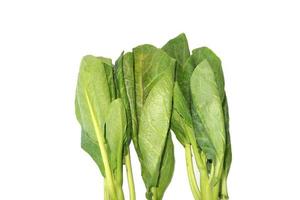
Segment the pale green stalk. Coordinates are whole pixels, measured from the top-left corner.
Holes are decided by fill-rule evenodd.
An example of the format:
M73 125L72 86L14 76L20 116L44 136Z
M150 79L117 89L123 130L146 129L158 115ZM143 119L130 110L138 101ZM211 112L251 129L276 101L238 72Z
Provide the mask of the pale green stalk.
M221 183L217 183L213 188L213 200L218 200L219 198L220 184Z
M185 151L186 163L188 176L189 182L192 192L193 195L195 200L200 200L201 198L200 191L199 191L196 179L194 172L193 164L192 159L191 145L189 144L188 143L185 147Z
M216 200L212 198L214 197L213 196L211 184L210 184L208 176L201 174L200 177L200 182L201 198L204 200Z
M131 164L130 150L128 148L128 153L125 157L125 163L127 175L128 186L129 188L130 200L135 200L136 198L135 193L135 189L133 176Z
M229 199L227 189L227 177L225 178L223 178L221 184L221 188L220 188L222 192L222 194L220 198L222 200L228 200Z
M187 131L187 134L191 143L191 145L195 159L197 167L202 177L203 176L207 176L208 178L207 167L206 169L206 164L203 160L203 159L200 154L198 147L198 145L195 138L194 131L192 128Z
M104 200L110 200L109 194L107 186L107 181L105 177L104 182Z
M151 192L153 196L152 195L152 200L158 200L157 192L157 188L156 187L152 187L151 190Z

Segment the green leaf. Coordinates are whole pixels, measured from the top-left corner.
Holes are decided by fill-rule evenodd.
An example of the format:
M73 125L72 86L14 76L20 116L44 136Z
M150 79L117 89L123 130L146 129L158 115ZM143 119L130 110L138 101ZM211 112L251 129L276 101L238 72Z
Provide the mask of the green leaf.
M221 177L226 141L226 136L224 124L224 117L221 98L220 98L217 84L215 80L215 76L213 71L210 65L206 59L195 68L191 78L191 82L192 104L195 109L196 115L201 123L203 129L201 132L195 133L201 135L202 141L201 140L202 145L201 147L206 154L212 154L214 163L215 171L214 175L215 180L213 181L218 181Z
M189 57L190 55L188 43L187 39L184 33L181 33L176 37L168 41L162 48L167 54L176 60L179 66L180 67L175 70L179 70L179 73L182 73L181 68Z
M177 68L176 75L176 80L185 98L189 108L189 110L191 106L191 102L190 85L190 78L194 70L194 69L198 63L197 64L195 63L192 54L187 60L184 65L180 68Z
M137 47L133 49L134 63L135 86L136 102L136 107L138 123L141 114L141 110L146 99L155 82L155 76L157 76L156 80L157 78L158 80L158 75L157 73L153 73L154 69L152 65L152 60L157 50L154 46L145 44L147 45L142 45ZM164 69L162 66L160 69Z
M176 82L174 87L173 106L171 121L171 128L175 134L178 140L183 146L190 143L189 137L188 137L187 133L193 129L192 118L189 110L188 105L185 99L177 82Z
M222 68L221 61L217 55L210 49L206 47L201 47L203 48L198 48L193 50L194 59L200 62L205 59L208 61L214 73L215 79L218 89L220 98L222 101L222 106L223 108L226 137L226 146L225 153L223 170L221 184L221 195L226 196L228 196L227 192L227 188L226 183L231 163L232 158L231 147L230 137L229 126L229 120L228 107L226 95L224 87L224 77Z
M79 73L76 92L75 109L77 118L80 123L82 128L81 145L84 150L93 158L99 167L101 171L102 175L104 175L104 169L100 152L96 132L97 128L104 139L104 130L105 118L111 99L111 94L109 85L105 70L105 66L101 58L99 58L92 56L85 56L82 60ZM96 122L97 127L94 126Z
M157 184L159 173L160 165L164 148L165 148L165 143L169 129L170 116L171 112L172 86L171 79L167 77L167 73L156 85L151 91L148 97L142 110L141 116L139 124L139 145L142 157L142 174L145 183L147 187L155 187Z
M166 143L166 145L164 151L163 159L161 165L160 174L158 183L157 194L159 200L163 198L164 193L169 185L171 181L173 175L175 163L174 150L174 146L172 140L171 134L169 132L168 137Z
M188 42L186 37L183 33L172 39L165 44L162 49L170 56L175 59L176 59L176 80L180 89L183 94L183 97L187 100L185 100L188 104L188 108L190 108L190 78L194 69L198 63L196 65L193 58L190 54Z
M164 176L164 174L160 174L160 169L167 138L169 130L172 104L173 84L174 76L175 60L168 56L165 52L150 45L144 45L134 48L133 53L134 57L135 75L136 103L138 122L138 140L141 156L140 160L142 167L142 173L143 179L148 190L152 187L157 187L159 176Z
M121 99L120 98L113 101L112 102L109 107L107 116L106 117L106 129L105 135L106 133L106 138L109 150L110 164L112 170L115 175L116 179L121 183L122 183L122 175L123 153L123 145L127 142L126 139L126 129L127 127L126 112Z
M110 92L111 100L111 101L115 99L116 97L116 93L114 81L113 71L113 67L112 60L110 58L100 57L96 57L100 60L101 60L104 66L105 72L106 73L106 77L108 84Z
M227 179L229 172L232 160L232 154L230 137L229 126L229 118L228 105L226 95L225 96L223 103L223 108L225 124L226 136L226 146L225 153L223 170L221 183L220 188L220 197L222 197L226 199L228 199L227 183Z
M105 176L105 170L103 164L102 157L99 148L98 143L91 139L87 133L82 130L81 133L81 148L88 153L95 162L99 168L100 172L101 172L102 176Z
M182 145L188 144L190 143L189 139L186 132L193 128L192 125L192 121L190 113L189 107L177 81L174 88L173 107L172 117L171 122L171 128ZM187 39L184 33L183 33L168 41L162 48L167 54L176 60L176 80L180 81L183 76L184 71L183 66L186 61L190 55L188 43Z
M129 52L124 55L123 56L123 52L120 57L117 59L116 63L116 67L115 71L116 75L117 90L118 95L122 100L126 110L127 126L126 135L127 133L127 141L126 143L128 147L132 136L133 140L133 141L137 150L138 150L137 145L137 124L135 104L135 93L134 76L133 61L133 57L131 52ZM125 152L127 148L125 148ZM127 153L126 151L125 154Z
M193 72L196 66L204 60L206 59L210 64L215 74L215 77L218 85L218 89L220 94L221 100L223 100L224 92L224 81L223 74L221 66L221 62L219 58L208 48L206 47L201 47L203 48L198 48L193 50L191 55L182 66L182 67L177 69L177 75L176 77L179 85L185 98L189 105L190 110L192 105L190 104L191 100L190 83L190 79Z
M224 84L224 77L222 68L221 63L221 61L213 51L206 47L201 47L203 48L198 48L193 50L192 53L193 58L195 63L199 64L200 63L204 60L207 60L211 67L214 73L215 79L218 89L220 98L223 103L225 95Z
M80 109L78 104L77 95L75 95L75 110L76 118L79 123L80 125L81 123Z

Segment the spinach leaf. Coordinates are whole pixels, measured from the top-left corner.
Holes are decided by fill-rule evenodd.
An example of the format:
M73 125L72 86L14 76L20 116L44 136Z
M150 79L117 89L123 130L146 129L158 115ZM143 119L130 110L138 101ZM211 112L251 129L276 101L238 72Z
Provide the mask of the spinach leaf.
M171 113L175 64L175 60L168 56L165 52L150 45L142 45L133 49L135 72L136 103L138 123L138 138L139 148L141 155L140 160L142 168L142 176L148 191L153 187L158 187L159 182L159 178L164 179L164 174L160 173L162 168L161 164L164 157L164 151L166 147L167 136L169 131Z
M141 111L146 98L157 80L159 79L159 77L158 73L155 73L155 70L164 70L164 69L165 68L156 66L156 69L152 66L152 61L154 56L158 49L151 45L142 45L137 47L133 49L134 63L135 86L136 100L136 107L138 124L141 115Z
M126 112L121 99L120 98L115 100L110 104L106 118L106 122L105 129L107 143L110 160L110 164L114 178L117 196L120 200L124 199L124 195L121 187L123 182L123 154L124 146L126 146L127 139L126 132L127 125L126 116Z
M224 117L221 98L220 98L217 84L215 80L215 76L213 71L210 65L207 60L204 60L196 67L193 73L191 78L191 82L192 104L195 109L195 114L201 122L203 130L199 133L203 142L208 145L202 145L201 147L205 153L209 154L212 158L214 162L214 183L220 180L222 172L222 168L224 157L225 148L226 140L225 141L226 136L224 124Z
M179 142L184 146L187 144L190 144L190 139L188 133L194 134L193 133L193 129L192 118L189 110L188 105L185 99L177 82L176 82L174 87L173 106L171 121L171 128L175 134Z
M103 164L101 153L99 149L98 143L90 138L88 134L82 129L81 132L81 148L89 154L96 163L99 168L102 175L103 176L105 176L105 170Z
M188 43L186 36L183 33L168 41L162 48L167 54L176 60L176 81L174 89L173 104L171 123L171 128L182 145L189 144L190 142L187 133L192 127L192 121L188 105L185 98L182 93L181 89L178 83L182 81L183 76L184 72L183 66L186 61L190 55Z
M167 139L165 147L162 161L161 165L160 174L158 182L158 186L157 191L158 200L161 200L163 197L164 193L166 190L171 181L173 175L175 163L174 150L174 146L172 140L171 134L169 132Z
M177 74L183 73L182 68L186 61L190 56L190 54L188 42L186 37L184 33L181 33L176 37L168 41L162 48L168 55L175 59L176 59L177 63L176 70L178 71Z
M228 199L227 183L227 179L229 172L231 164L232 158L231 142L230 138L229 125L229 119L228 106L226 94L223 103L223 108L225 124L226 136L226 145L224 162L222 178L221 177L220 194L220 198L224 199Z
M223 103L225 95L224 84L224 79L223 72L221 64L221 61L216 55L213 51L206 47L202 47L202 48L193 49L192 54L194 62L195 63L199 64L200 63L204 60L208 60L207 61L210 65L214 73L214 75L217 86L219 93L220 98Z
M113 199L116 199L115 185L113 179L108 153L105 144L106 142L104 132L105 123L107 112L112 98L111 94L113 94L111 90L110 84L113 84L113 81L108 81L106 69L108 67L106 62L108 59L99 58L92 56L85 56L81 63L78 79L76 93L76 102L75 106L77 117L82 128L83 139L88 139L82 141L83 148L90 154L97 163L100 167L100 170L107 180L107 184L111 195ZM96 144L98 144L100 155L93 153ZM91 142L87 144L95 144L88 149L85 141ZM101 154L102 159L99 158Z
M135 104L135 93L134 76L133 61L133 57L131 52L129 52L124 55L123 52L120 57L117 59L116 64L115 73L117 91L118 95L122 100L126 110L127 124L127 129L126 131L127 139L126 143L128 147L129 145L131 137L132 138L137 151L138 151L137 133L137 124ZM123 153L127 154L126 150L129 148L125 148L125 152Z
M87 101L87 92L94 110L101 133L104 134L104 130L105 118L107 111L109 105L111 100L111 91L107 79L104 60L109 64L109 60L99 58L92 56L85 56L82 60L78 79L78 83L76 93L75 107L76 113L77 118L82 127L81 140L81 145L84 150L92 157L99 167L101 172L103 176L105 175L103 163L98 144L97 136L96 135ZM101 104L97 103L101 101Z
M106 118L105 133L107 144L108 144L110 160L112 171L117 173L116 178L118 178L122 177L123 152L123 145L126 141L126 130L127 126L126 117L126 112L122 102L120 98L111 102L108 111Z
M113 67L112 60L108 58L102 57L96 57L100 60L101 60L104 66L106 77L106 79L108 83L111 99L111 101L115 99L116 97L116 91L114 81Z
M218 89L220 98L222 102L222 105L224 117L224 123L226 135L226 146L224 158L224 163L221 181L220 191L220 195L226 197L224 198L228 198L227 185L227 178L232 160L231 145L229 127L229 119L228 106L225 89L224 88L224 77L222 68L221 61L217 55L210 49L206 47L201 47L203 48L198 48L193 50L194 59L199 62L200 62L205 59L208 61L214 73L215 79Z

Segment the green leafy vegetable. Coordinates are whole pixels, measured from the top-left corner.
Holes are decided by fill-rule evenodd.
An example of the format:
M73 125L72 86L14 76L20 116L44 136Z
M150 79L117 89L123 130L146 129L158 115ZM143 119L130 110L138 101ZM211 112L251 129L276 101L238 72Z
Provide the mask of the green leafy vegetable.
M220 186L220 198L224 197L228 199L227 188L227 177L231 161L231 149L229 131L227 105L224 87L224 78L220 59L209 49L205 47L196 49L192 51L192 55L189 54L188 43L184 34L181 34L168 42L162 49L168 53L172 57L176 59L176 83L174 88L173 105L171 127L180 143L185 147L186 155L189 156L189 145L191 144L198 168L201 172L202 179L206 179L205 180L209 186L211 184L208 179L210 178L212 183L208 192L214 193L214 199L218 198L218 192ZM210 68L213 72L215 84L217 85L218 95L220 99L219 104L221 103L224 116L223 122L216 119L215 122L219 122L219 124L225 126L226 138L226 147L225 152L220 152L221 159L216 160L216 149L211 140L211 134L206 133L206 126L203 122L204 119L200 117L191 94L191 89L195 89L195 86L191 86L191 77L196 67L205 60L210 64ZM191 167L187 165L190 183L195 199L199 193L195 188L197 184L193 176L193 172L189 171ZM221 148L217 145L218 148L223 149L221 142ZM207 196L201 198L212 198ZM199 74L194 76L199 78ZM202 188L202 190L207 190L206 188ZM209 90L209 94L213 91ZM224 158L224 165L222 162ZM197 100L196 103L201 101ZM187 156L187 162L189 159ZM203 184L204 180L201 181Z
M151 200L161 200L173 176L175 161L171 130L184 148L188 180L195 200L228 200L227 180L232 158L229 124L228 104L224 84L224 77L220 59L213 51L206 47L194 49L191 54L186 36L182 33L170 40L160 49L148 44L135 47L132 52L122 53L113 66L111 59L103 57L85 56L82 60L78 77L75 100L75 111L77 119L81 126L81 146L92 158L96 163L104 179L104 200L124 200L125 198L122 187L123 183L123 165L126 165L127 179L129 188L130 200L136 200L130 154L130 145L132 140L141 165L142 177L146 187L146 199ZM198 185L195 174L195 168L200 172L200 185ZM196 164L198 168L193 167L193 158Z

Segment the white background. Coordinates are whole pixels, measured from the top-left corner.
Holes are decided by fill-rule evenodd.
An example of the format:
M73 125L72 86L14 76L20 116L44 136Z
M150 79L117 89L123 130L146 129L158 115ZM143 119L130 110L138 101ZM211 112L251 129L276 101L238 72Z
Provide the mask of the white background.
M122 50L129 50L138 44L151 43L159 47L169 39L182 32L186 32L191 48L207 46L213 49L222 59L230 108L233 161L229 179L229 192L232 200L299 199L300 159L300 94L300 31L299 26L300 8L296 1L282 0L217 1L211 0L183 1L129 1L64 0L34 1L5 0L0 2L0 200L98 200L103 198L103 187L102 178L96 166L90 157L80 149L80 128L75 118L74 109L74 97L77 75L81 57L87 54L101 55L116 59ZM176 166L173 180L165 194L165 200L192 199L186 175L183 148L175 141L176 153ZM144 187L135 153L132 153L138 200L144 199ZM126 183L124 187L127 192Z

